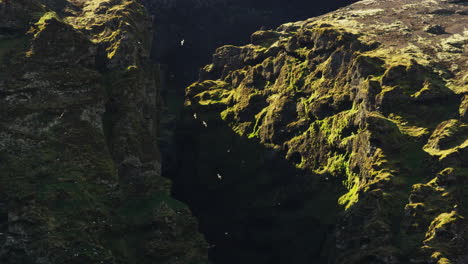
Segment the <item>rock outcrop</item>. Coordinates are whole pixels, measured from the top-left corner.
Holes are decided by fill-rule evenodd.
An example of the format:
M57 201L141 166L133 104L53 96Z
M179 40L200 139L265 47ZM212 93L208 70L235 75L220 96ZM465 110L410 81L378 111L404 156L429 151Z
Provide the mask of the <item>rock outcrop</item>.
M69 0L0 0L0 251L0 262L5 264L50 263L207 263L207 245L197 228L197 222L187 207L170 196L171 182L161 176L160 156L157 143L159 120L159 68L149 61L152 22L143 6L132 0L97 0L91 1Z
M276 29L254 32L251 44L244 46L222 46L215 51L212 63L201 70L200 80L186 89L187 116L179 133L180 151L186 154L180 159L180 171L176 179L176 191L190 201L213 248L214 259L222 263L440 263L467 263L468 234L467 223L468 136L467 109L468 83L467 63L468 23L466 1L365 0L320 17L283 25Z

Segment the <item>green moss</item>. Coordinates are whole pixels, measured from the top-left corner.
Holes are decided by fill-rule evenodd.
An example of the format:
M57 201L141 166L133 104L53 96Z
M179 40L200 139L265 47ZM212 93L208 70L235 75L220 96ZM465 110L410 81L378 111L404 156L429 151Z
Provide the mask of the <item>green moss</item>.
M298 64L296 63L290 63L291 67L289 71L288 82L288 86L287 90L298 92L302 89L304 88L305 78L310 74L307 67L308 62L304 60L304 62Z
M36 24L36 25L40 25L38 26L45 24L48 20L53 19L61 20L60 19L56 12L50 11L51 12L47 12L42 15Z
M195 96L196 99L198 99L198 104L206 106L209 105L227 105L230 101L232 97L232 93L229 91L224 90L226 89L215 89L213 90L209 90L201 93Z
M466 148L468 145L468 125L465 124L457 120L453 119L441 123L436 129L429 139L428 143L424 146L424 150L431 155L440 157L438 159L443 159L449 155L456 152L460 149Z
M127 67L126 70L127 72L138 71L138 66L135 65L131 65Z
M330 155L327 159L326 164L315 171L315 173L320 174L327 174L331 175L335 177L340 177L344 175L346 175L348 168L348 163L349 159L347 155L345 154L330 154Z
M255 124L251 133L249 135L248 133L248 138L259 138L260 123L267 113L268 109L269 108L263 108L262 111L255 115Z
M324 119L315 121L319 125L321 133L323 133L329 144L334 145L338 143L347 137L353 135L348 133L347 129L352 125L353 119L357 113L357 109L352 109L341 112L336 115L331 116Z
M62 21L62 20L58 15L56 12L50 11L51 12L47 12L43 13L43 14L35 24L35 25L37 28L37 30L35 34L37 34L45 28L47 22L50 20L54 19L58 21Z
M460 219L464 219L464 218L454 211L453 211L449 213L443 213L437 216L434 220L429 227L428 231L425 238L425 243L437 243L437 232L439 229L443 229L447 227L447 226L460 220Z
M355 204L359 201L359 193L361 185L361 181L359 175L356 174L350 170L349 165L349 161L346 163L344 163L346 167L346 178L344 182L343 183L346 188L347 188L347 192L338 199L338 204L344 206L345 210L349 209Z
M311 49L306 47L301 47L303 48L299 48L293 51L298 55L298 56L303 58L307 58L310 52L312 52L312 50Z

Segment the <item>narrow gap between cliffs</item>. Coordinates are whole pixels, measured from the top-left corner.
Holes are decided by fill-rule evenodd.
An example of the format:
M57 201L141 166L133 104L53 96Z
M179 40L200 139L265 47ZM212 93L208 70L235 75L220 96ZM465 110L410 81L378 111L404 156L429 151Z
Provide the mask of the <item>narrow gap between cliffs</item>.
M306 210L313 206L303 202L312 200L310 193L297 191L305 178L295 167L285 161L280 154L250 140L240 138L226 127L215 135L203 134L203 127L193 123L193 114L184 110L184 87L197 80L199 68L210 63L210 58L216 48L228 44L239 45L248 44L251 33L260 29L273 29L283 23L307 19L355 2L351 0L314 2L305 0L245 1L206 1L178 0L170 4L154 1L142 1L153 16L155 31L153 40L152 59L161 66L161 93L165 106L161 115L160 147L163 159L163 175L173 181L173 196L188 205L199 220L200 228L210 245L210 260L215 264L246 263L326 263L329 255L334 253L324 251L325 244L333 242L326 238L333 228L333 223L325 224L316 222L316 215L322 213ZM320 194L331 190L317 190L316 202L320 203ZM287 190L286 199L275 193L280 190ZM219 183L222 178L228 183Z

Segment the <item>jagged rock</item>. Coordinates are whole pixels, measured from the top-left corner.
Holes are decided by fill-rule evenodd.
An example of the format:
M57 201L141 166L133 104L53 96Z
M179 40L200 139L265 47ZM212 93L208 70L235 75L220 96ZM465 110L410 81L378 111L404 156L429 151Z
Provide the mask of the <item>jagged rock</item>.
M221 215L211 215L203 205L207 198L189 197L200 210L202 224L214 226L225 221L236 237L229 241L240 251L232 253L214 248L215 253L235 262L258 263L286 262L284 256L294 256L294 263L449 263L464 263L466 256L461 250L465 245L466 190L468 134L466 130L466 48L467 34L461 25L467 23L467 18L454 11L467 8L459 2L433 1L395 1L369 0L359 2L323 16L281 26L276 31L260 31L252 35L252 44L240 47L228 46L218 48L213 56L213 64L206 67L199 81L187 88L186 105L190 116L196 113L197 119L186 120L188 133L183 134L188 149L196 152L183 157L196 161L186 163L187 168L196 167L196 173L181 179L186 185L178 187L203 189L206 197L217 197L228 209L214 205ZM263 236L257 225L259 218L270 227L271 236ZM294 250L289 243L293 240L310 241L306 250L296 243ZM308 217L306 222L288 222L291 215ZM268 248L270 253L251 254L250 248ZM273 205L291 202L288 213ZM221 184L214 176L217 171L226 171ZM438 25L445 31L430 29L428 34L427 25ZM244 214L245 210L270 216L263 218L255 214ZM274 232L289 224L288 233ZM270 150L275 153L273 161L266 158ZM255 56L269 49L269 56ZM312 240L319 233L323 240ZM214 230L211 239L218 239Z

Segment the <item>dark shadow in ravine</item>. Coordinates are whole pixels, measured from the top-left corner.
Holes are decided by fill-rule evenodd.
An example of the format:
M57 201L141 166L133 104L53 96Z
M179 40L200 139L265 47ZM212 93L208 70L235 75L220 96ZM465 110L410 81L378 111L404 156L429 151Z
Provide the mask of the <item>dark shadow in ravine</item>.
M259 264L290 263L300 264L311 263L326 263L331 255L329 243L333 243L332 234L335 216L338 211L337 205L338 193L342 192L341 184L334 182L320 182L319 177L296 168L291 161L286 160L283 153L265 147L255 140L242 137L235 133L213 112L208 114L198 113L196 120L191 112L185 110L177 131L176 139L178 157L173 167L164 169L168 176L172 177L174 184L174 196L188 204L199 220L201 232L205 235L211 246L210 257L213 262L218 264L251 263Z
M326 263L331 253L327 251L326 243L334 243L330 239L337 210L336 203L342 183L318 183L318 178L297 169L293 163L284 159L284 154L265 147L254 140L241 137L234 132L216 116L204 117L199 113L199 119L194 119L193 114L183 109L184 88L196 79L200 68L209 62L215 48L226 44L241 45L249 42L251 33L259 29L272 29L283 23L307 19L352 3L357 0L310 1L306 0L223 0L219 1L175 0L171 1L141 0L153 16L154 28L152 59L161 65L161 93L166 107L161 115L160 147L163 160L163 175L174 180L174 197L189 205L199 220L201 230L211 245L210 256L215 264L264 263ZM208 128L202 124L202 119L207 122Z

